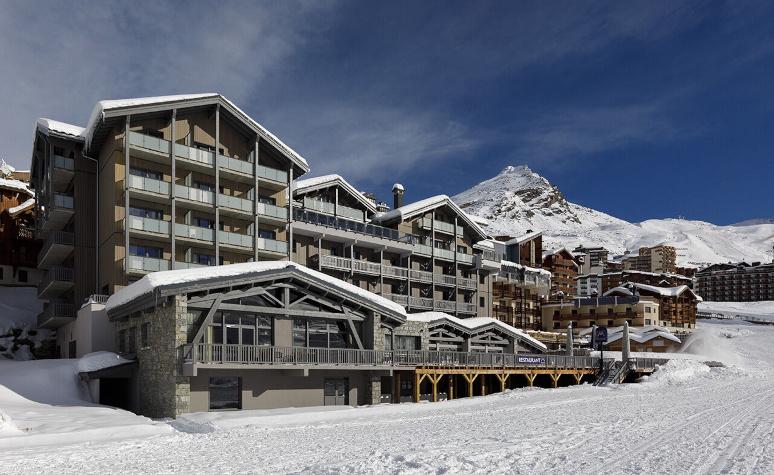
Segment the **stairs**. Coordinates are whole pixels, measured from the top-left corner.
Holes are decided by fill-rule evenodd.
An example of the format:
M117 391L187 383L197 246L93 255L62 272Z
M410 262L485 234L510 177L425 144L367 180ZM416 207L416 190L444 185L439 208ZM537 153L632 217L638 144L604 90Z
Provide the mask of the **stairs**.
M610 364L605 366L594 383L595 386L606 386L611 383L616 384L620 384L625 380L629 370L629 365L619 361L615 361Z

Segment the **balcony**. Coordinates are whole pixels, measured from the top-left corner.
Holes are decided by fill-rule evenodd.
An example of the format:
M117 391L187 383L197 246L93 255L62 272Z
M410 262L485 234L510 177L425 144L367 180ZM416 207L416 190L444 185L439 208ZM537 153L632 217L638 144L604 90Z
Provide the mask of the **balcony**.
M363 211L358 209L339 204L336 210L336 214L343 217L353 219L359 221L364 221L365 219Z
M75 319L75 312L74 305L70 303L60 302L51 302L44 304L44 310L37 317L37 328L50 329L55 329Z
M310 210L328 214L333 215L335 210L335 205L332 203L320 200L313 199L305 196L303 200L303 204L304 208Z
M472 254L460 253L458 251L457 256L457 262L461 264L472 265L474 264L474 255Z
M442 259L450 261L454 261L455 257L455 251L441 248L434 248L434 258Z
M74 237L73 233L62 231L54 231L49 236L42 248L38 256L38 267L42 269L47 269L55 265L60 264L73 252L74 246Z
M282 254L287 255L288 251L288 246L287 242L266 238L260 238L260 236L257 240L257 248L260 250L277 254Z
M128 184L128 189L156 195L158 197L162 197L166 198L169 197L170 189L170 183L161 180L133 175L129 175Z
M130 256L125 259L125 271L128 273L144 273L170 270L170 261L163 259L139 256Z
M127 220L129 224L127 228L131 231L134 231L142 233L152 234L161 237L169 237L170 233L170 222L156 219L134 216L129 216Z
M278 206L271 204L258 202L256 205L256 214L261 218L266 218L266 220L271 221L285 223L288 217L288 213L287 208Z
M56 155L54 154L52 176L53 186L60 189L67 186L71 182L74 175L74 159Z
M476 289L477 285L476 284L476 280L474 279L462 277L458 277L457 280L457 285L460 287L468 289Z
M443 312L455 312L457 303L454 301L435 300L433 306L435 310Z
M281 188L287 186L288 182L288 173L285 171L272 168L264 166L259 164L256 168L257 168L257 174L260 179L266 180L273 183L277 185Z
M293 219L304 223L346 231L378 238L411 244L420 241L417 235L402 233L397 230L371 224L333 216L303 209L294 208Z
M247 161L222 155L218 155L218 166L222 170L220 171L230 175L235 174L252 178L254 173L254 164ZM231 178L237 178L236 176Z
M175 236L183 239L199 241L203 243L213 244L214 236L214 231L209 228L177 223L175 225Z
M432 256L433 249L431 246L418 243L414 245L414 253L417 254L427 256L429 257Z
M433 274L433 281L435 284L447 286L456 286L457 279L453 275L437 274Z
M71 289L74 285L74 274L72 269L63 267L53 267L47 271L38 287L38 297L41 299L49 299L58 296Z
M175 185L175 194L176 198L187 200L191 203L196 205L200 208L207 209L212 207L215 203L215 195L213 192L183 185Z
M408 305L408 299L409 299L408 295L394 294L389 293L382 295L386 298L392 301L401 305L406 306Z
M457 305L457 313L472 314L477 314L477 308L475 304L474 303L458 302Z
M395 267L363 260L355 260L345 257L333 256L323 256L320 263L322 267L345 271L353 270L358 273L363 273L373 275L381 275L394 278L405 279L408 277L408 269L400 267Z
M435 231L453 235L455 234L455 226L453 223L449 223L439 220L435 220ZM433 220L430 218L423 218L420 224L421 228L429 231L433 229ZM456 226L456 235L463 235L465 230L460 226Z
M236 364L272 367L277 366L394 367L410 368L425 367L524 368L538 367L542 369L597 369L600 364L599 358L583 356L542 355L499 353L404 350L394 350L388 351L372 350L267 346L212 344L201 343L181 345L178 349L178 354L186 375L192 375L194 365L209 365ZM665 364L667 359L653 359L637 358L633 360L638 367L653 367L657 364ZM538 360L524 356L535 356Z
M433 309L434 305L432 298L420 297L408 297L408 305L412 308Z
M222 194L218 194L218 206L221 206L221 211L226 212L231 211L237 213L251 215L253 214L254 207L253 200L250 200L234 196Z
M254 237L250 235L238 233L219 231L218 233L219 245L236 247L248 249L253 249Z
M414 281L428 283L433 283L433 273L428 271L414 270L413 269L409 271L410 280Z

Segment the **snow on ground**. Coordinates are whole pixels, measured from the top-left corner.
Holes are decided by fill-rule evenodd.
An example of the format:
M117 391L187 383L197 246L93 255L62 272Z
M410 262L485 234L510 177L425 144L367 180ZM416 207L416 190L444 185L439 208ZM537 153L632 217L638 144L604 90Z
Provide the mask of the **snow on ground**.
M91 442L133 438L146 438L153 435L171 433L172 429L167 424L153 421L129 412L92 403L86 385L79 380L78 372L82 370L90 371L113 366L127 361L112 353L98 352L76 359L38 360L34 361L0 361L0 456L11 453L10 448ZM0 473L6 473L4 468L0 468Z
M588 385L551 389L519 389L496 395L436 403L386 405L370 408L352 408L227 412L188 415L171 424L179 431L145 440L66 444L41 451L33 447L0 452L0 468L9 473L170 473L297 472L320 473L431 473L774 473L774 451L769 450L774 436L774 356L770 350L774 335L774 327L731 323L701 323L692 347L686 350L706 360L735 360L735 365L715 369L691 359L673 361L642 383L603 388Z
M4 358L18 360L28 360L34 358L31 349L39 347L47 339L51 338L54 334L49 330L37 329L37 316L43 309L43 303L37 298L37 287L0 287L0 359Z
M774 301L740 302L721 302L708 301L704 302L699 302L697 310L703 312L726 315L730 317L756 317L760 319L774 321Z

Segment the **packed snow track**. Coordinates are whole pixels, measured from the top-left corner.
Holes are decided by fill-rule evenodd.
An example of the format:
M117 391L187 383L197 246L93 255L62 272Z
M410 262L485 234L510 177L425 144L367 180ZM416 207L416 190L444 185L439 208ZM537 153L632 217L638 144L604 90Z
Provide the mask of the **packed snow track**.
M713 368L695 360L675 360L642 383L603 388L586 385L555 389L524 389L496 395L437 403L409 404L338 410L323 409L192 414L173 423L174 432L145 438L66 445L0 450L1 473L265 473L288 472L321 473L726 473L774 473L774 356L770 350L774 340L774 327L717 323L703 325L689 349L707 360L724 361L727 367Z

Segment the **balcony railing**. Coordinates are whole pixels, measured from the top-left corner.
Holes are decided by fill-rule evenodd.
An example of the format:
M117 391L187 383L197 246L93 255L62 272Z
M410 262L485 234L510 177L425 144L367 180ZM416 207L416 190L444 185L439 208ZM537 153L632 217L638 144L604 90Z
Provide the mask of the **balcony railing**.
M180 237L205 241L212 243L214 237L214 233L213 229L196 226L177 223L175 225L175 235Z
M397 350L386 351L374 350L263 346L247 345L208 344L202 343L182 345L178 349L182 364L224 364L272 365L337 366L409 367L463 367L508 368L585 369L595 369L599 367L599 357L531 354ZM667 359L635 359L639 367L653 366L665 363Z
M454 275L437 274L433 274L433 281L434 283L442 285L455 286L457 280Z
M254 167L253 163L247 161L225 156L221 155L218 155L218 166L224 169L252 176Z
M58 293L72 287L74 280L74 276L73 269L62 267L53 267L48 270L38 286L38 294L40 298L48 297L50 293Z
M433 282L433 273L428 271L414 270L413 269L409 271L409 275L412 280L420 282L431 283Z
M457 311L461 313L470 313L474 314L477 313L477 309L475 304L473 303L459 302L457 304Z
M175 185L175 197L185 199L192 201L195 201L211 205L215 203L214 193L210 191L181 185Z
M74 247L74 234L69 232L56 230L52 232L47 239L38 255L38 266L42 268L53 263L61 263L67 257Z
M160 180L134 175L129 175L128 188L164 195L169 195L170 183Z
M432 309L434 306L433 299L424 297L409 297L408 302L409 307L418 308Z
M364 212L361 210L343 205L339 204L336 211L337 215L353 219L360 221L364 221Z
M455 257L455 253L454 251L441 248L435 248L434 251L434 257L453 261Z
M450 234L455 234L455 226L453 223L449 223L438 220L435 220L435 230L438 231ZM430 218L423 218L420 224L423 229L429 230L433 229L433 220ZM456 231L456 235L462 235L464 232L462 226L457 226Z
M456 302L454 301L434 300L434 309L445 312L449 311L450 312L454 312L456 309Z
M293 216L294 220L315 225L366 235L379 238L402 242L408 244L418 243L419 239L417 235L402 233L396 230L380 226L338 217L301 209L294 208Z
M305 209L316 211L329 214L334 214L336 204L320 200L310 198L305 196L303 200L303 205Z
M253 201L239 197L222 194L218 194L218 205L222 207L229 208L237 211L249 213L253 213Z
M288 216L287 212L287 208L282 207L266 203L262 203L258 202L260 203L256 203L256 211L258 215L266 216L268 217L280 219L286 221Z
M252 235L221 231L218 234L218 238L221 244L241 247L248 248L253 248L254 238Z
M51 302L44 304L43 312L41 312L37 317L37 326L40 328L55 328L65 323L69 320L75 318L75 310L73 304L64 302Z
M266 238L260 238L260 236L257 240L257 245L258 249L274 252L278 253L287 254L288 250L288 246L287 242Z
M128 256L126 259L126 271L154 272L169 270L171 261L163 259L138 256Z
M73 196L57 193L53 194L53 206L56 208L61 208L71 210L74 208L74 201Z
M406 306L408 305L408 295L394 294L390 294L389 293L382 295L386 298L401 305Z
M283 184L287 184L288 180L288 173L284 171L264 166L259 164L257 167L257 173L259 177L265 179Z
M170 222L156 219L134 216L129 216L128 219L129 225L129 229L160 234L169 235L170 229Z

